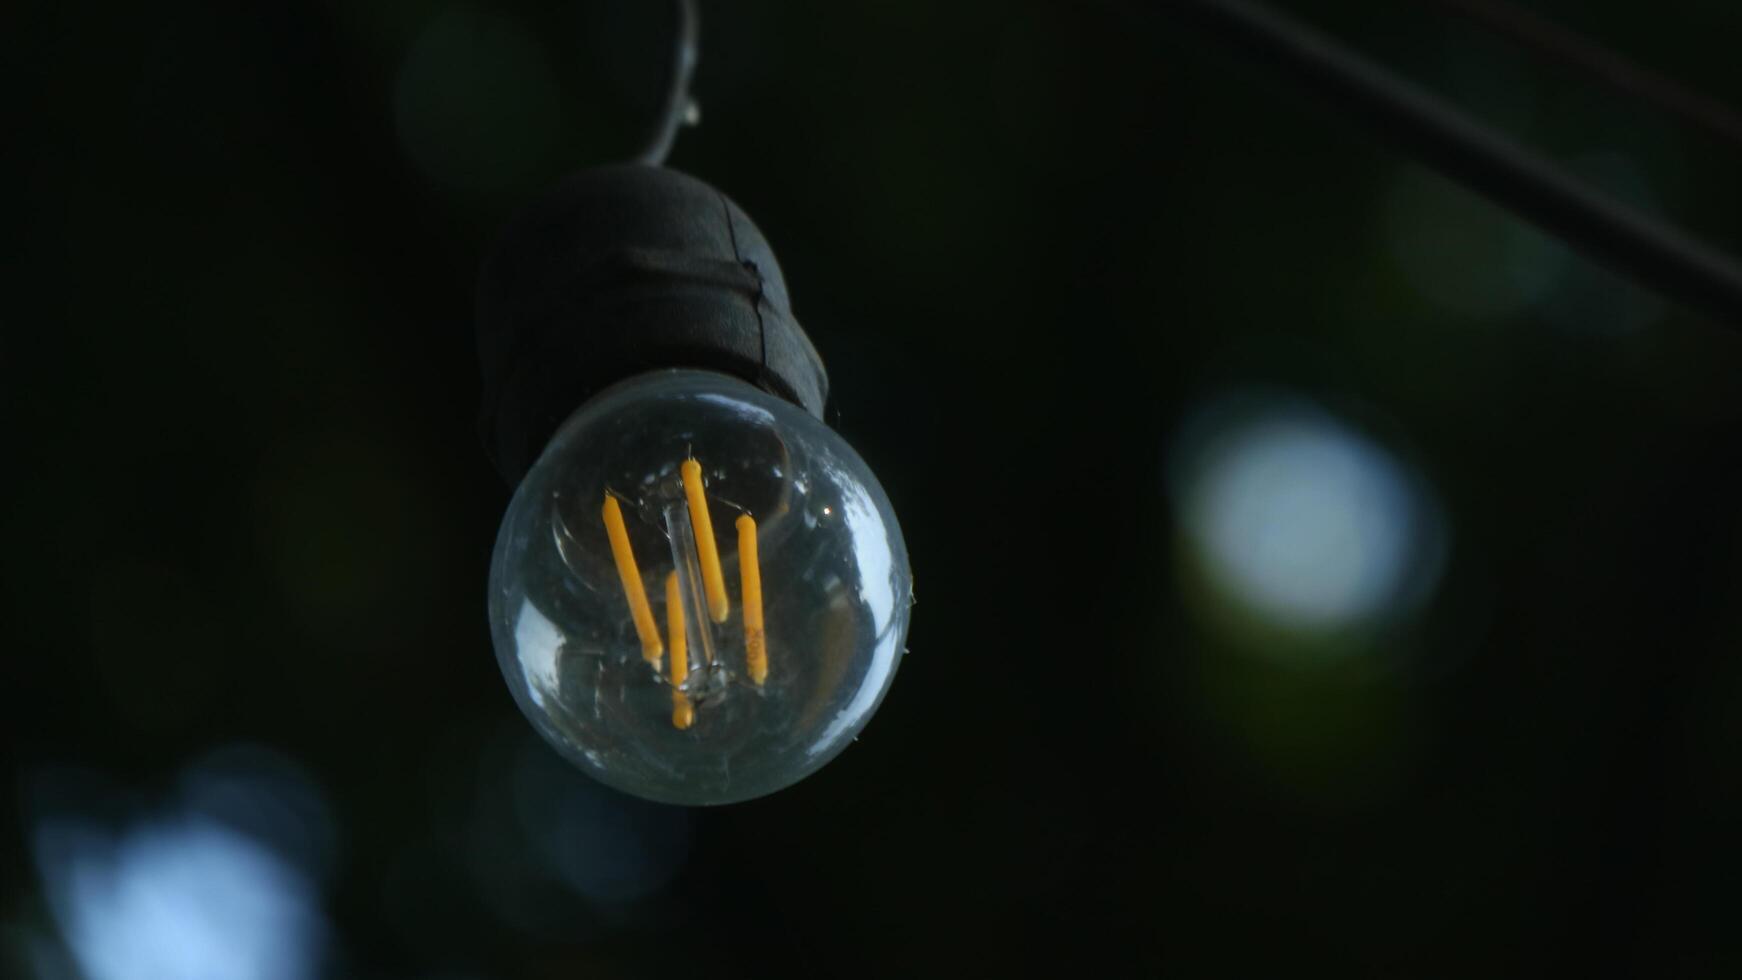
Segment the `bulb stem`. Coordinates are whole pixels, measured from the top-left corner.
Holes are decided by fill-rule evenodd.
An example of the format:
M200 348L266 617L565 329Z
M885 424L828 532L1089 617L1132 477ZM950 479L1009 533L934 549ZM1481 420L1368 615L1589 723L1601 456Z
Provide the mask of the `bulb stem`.
M663 513L672 552L673 563L687 627L690 631L691 649L700 655L700 662L706 666L717 663L715 645L702 584L702 575L687 501L680 497L665 503Z

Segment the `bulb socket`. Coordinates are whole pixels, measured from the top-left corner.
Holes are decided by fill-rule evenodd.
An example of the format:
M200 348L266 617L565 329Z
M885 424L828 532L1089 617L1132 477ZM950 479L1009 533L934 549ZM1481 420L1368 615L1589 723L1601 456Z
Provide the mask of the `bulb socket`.
M786 286L774 252L746 213L717 189L695 178L661 167L626 165L583 170L558 184L511 219L483 262L475 317L483 382L482 434L488 453L509 483L518 484L563 420L596 392L635 375L665 368L701 368L735 376L822 417L828 381L819 355L792 314Z

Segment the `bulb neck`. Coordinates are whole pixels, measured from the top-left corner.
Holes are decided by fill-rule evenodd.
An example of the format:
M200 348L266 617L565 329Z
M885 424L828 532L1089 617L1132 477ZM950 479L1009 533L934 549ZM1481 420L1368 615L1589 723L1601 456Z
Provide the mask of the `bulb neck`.
M737 377L822 417L828 382L820 357L792 314L783 275L768 242L741 208L698 179L660 167L627 165L586 170L561 182L512 219L484 261L478 290L477 331L483 378L482 433L488 452L507 481L518 484L563 420L598 391L635 375L664 368L700 368Z

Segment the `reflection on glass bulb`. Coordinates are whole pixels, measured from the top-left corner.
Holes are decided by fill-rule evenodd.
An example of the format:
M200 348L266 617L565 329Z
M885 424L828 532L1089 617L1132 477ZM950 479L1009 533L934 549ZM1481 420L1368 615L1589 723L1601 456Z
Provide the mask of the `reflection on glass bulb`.
M694 805L733 802L779 790L821 767L849 743L870 718L893 678L907 627L911 589L904 545L888 500L864 464L838 436L802 410L723 374L677 369L643 375L592 398L563 425L518 489L503 522L491 570L491 618L498 659L516 700L544 737L591 775L612 786L648 799Z

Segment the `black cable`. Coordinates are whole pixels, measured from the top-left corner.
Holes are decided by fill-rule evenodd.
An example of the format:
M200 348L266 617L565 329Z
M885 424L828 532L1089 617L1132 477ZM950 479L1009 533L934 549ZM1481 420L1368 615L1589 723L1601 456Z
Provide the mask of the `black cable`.
M1638 65L1545 18L1501 0L1424 0L1525 48L1540 57L1585 74L1689 126L1736 147L1742 147L1742 118L1719 100L1685 86L1664 75Z
M1325 35L1251 0L1165 0L1156 5L1285 75L1371 125L1404 151L1600 262L1671 299L1732 326L1742 326L1742 272L1729 257L1580 183L1559 167L1525 149Z
M690 83L699 55L699 16L695 0L674 0L677 22L676 41L671 78L667 93L666 103L657 127L648 145L636 158L645 165L662 166L673 147L680 127L697 121L698 107L690 91Z

